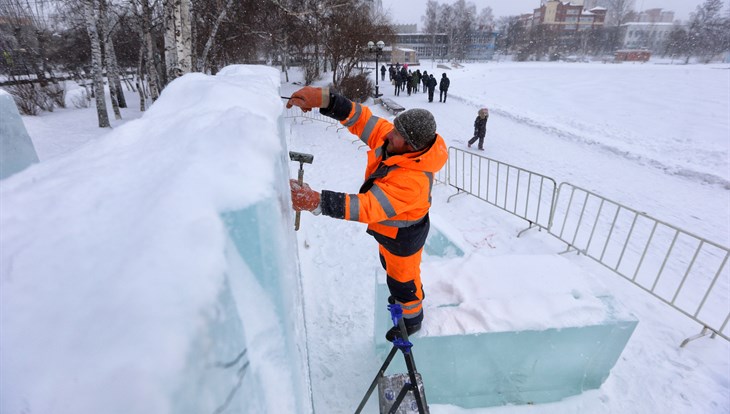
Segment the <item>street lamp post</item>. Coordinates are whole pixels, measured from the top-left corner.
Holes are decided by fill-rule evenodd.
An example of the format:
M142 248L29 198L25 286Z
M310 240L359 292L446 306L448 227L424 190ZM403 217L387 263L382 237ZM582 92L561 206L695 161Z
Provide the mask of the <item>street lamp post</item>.
M379 87L378 83L379 73L379 69L378 65L379 63L379 59L383 52L384 45L384 41L379 41L375 44L372 40L367 43L368 47L368 51L371 53L375 53L375 64L376 62L375 69L376 80L375 91L375 99L382 95L379 93Z

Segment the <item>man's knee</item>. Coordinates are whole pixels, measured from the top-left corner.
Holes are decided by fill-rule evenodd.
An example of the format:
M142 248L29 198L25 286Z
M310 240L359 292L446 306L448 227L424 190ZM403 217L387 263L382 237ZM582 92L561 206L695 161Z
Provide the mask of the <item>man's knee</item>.
M387 285L392 296L399 302L403 303L422 300L422 294L419 295L419 290L416 285L414 280L404 281L406 282L399 281L389 276L387 278Z

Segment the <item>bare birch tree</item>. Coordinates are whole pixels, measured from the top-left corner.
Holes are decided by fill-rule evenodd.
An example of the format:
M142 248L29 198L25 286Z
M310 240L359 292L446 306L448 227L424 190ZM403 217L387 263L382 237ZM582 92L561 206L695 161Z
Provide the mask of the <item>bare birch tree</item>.
M86 28L90 39L91 47L92 73L95 92L98 121L99 127L103 128L110 127L110 123L106 106L104 84L102 69L102 55L99 34L97 29L98 17L95 0L84 0L83 3Z
M164 32L165 50L165 58L168 82L192 70L192 37L190 0L165 0L163 5L165 30Z
M142 16L141 33L146 52L146 64L148 80L151 98L153 102L158 98L161 90L161 85L157 70L155 66L155 58L154 53L155 49L152 34L152 9L149 3L149 0L141 0L142 12Z
M105 48L105 52L103 56L107 72L107 76L109 89L113 112L117 120L122 119L119 107L117 85L119 81L115 66L111 64L109 44L112 43L109 25L106 0L96 0L99 9L98 12L98 20L102 38L101 40L104 44Z
M227 0L225 4L218 14L217 17L212 26L209 34L202 51L197 60L196 70L203 72L205 72L208 61L208 57L212 47L213 47L218 30L221 24L226 18L228 11L233 3L234 0Z

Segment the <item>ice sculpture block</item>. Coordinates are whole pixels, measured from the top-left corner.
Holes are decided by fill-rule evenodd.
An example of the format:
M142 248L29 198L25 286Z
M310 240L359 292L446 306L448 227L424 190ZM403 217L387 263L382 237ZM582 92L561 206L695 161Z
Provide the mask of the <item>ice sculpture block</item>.
M601 386L626 345L638 321L622 308L619 303L596 287L587 285L578 268L566 259L558 255L534 256L516 255L497 257L472 257L451 260L447 263L423 263L423 278L426 297L424 304L425 319L422 330L410 338L417 367L423 377L428 403L457 405L466 408L484 407L511 404L534 404L552 402ZM377 283L375 341L378 352L384 356L392 345L384 340L384 333L392 326L386 306L389 293L386 285ZM400 354L393 362L386 373L407 372ZM452 271L442 273L441 266Z
M36 151L23 123L12 96L6 92L0 90L0 179L3 179L18 172L39 161Z
M456 237L450 235L454 232L448 224L437 215L430 213L430 230L424 247L424 251L431 256L445 257L464 256L464 248L455 242Z

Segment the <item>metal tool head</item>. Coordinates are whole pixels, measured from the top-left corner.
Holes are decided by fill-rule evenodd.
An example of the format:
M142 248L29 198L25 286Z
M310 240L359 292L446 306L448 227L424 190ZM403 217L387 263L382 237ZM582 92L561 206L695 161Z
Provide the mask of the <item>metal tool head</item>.
M293 161L297 161L301 163L307 163L311 164L313 161L313 155L311 154L301 153L299 152L289 151L289 155L291 160Z

